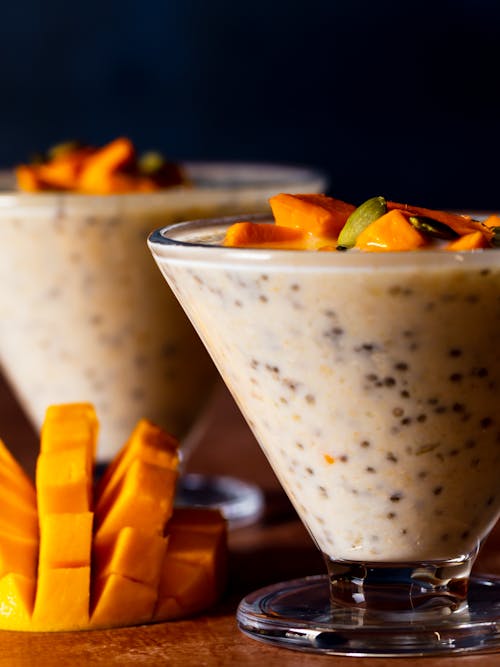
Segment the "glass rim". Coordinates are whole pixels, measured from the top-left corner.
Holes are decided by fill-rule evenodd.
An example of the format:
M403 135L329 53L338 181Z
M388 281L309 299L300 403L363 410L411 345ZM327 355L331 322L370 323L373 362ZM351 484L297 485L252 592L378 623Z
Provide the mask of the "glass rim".
M452 252L437 249L429 250L371 252L350 251L340 252L323 252L294 249L227 247L219 244L181 239L190 236L197 232L217 231L221 232L235 222L247 221L254 222L272 222L272 217L268 214L254 214L183 221L170 224L152 231L148 238L148 244L153 254L159 258L177 261L219 265L265 265L267 270L275 266L282 268L288 266L293 270L304 268L336 271L386 269L413 269L418 270L424 267L450 267L485 268L493 266L500 267L500 249ZM481 217L489 214L481 213Z
M15 189L14 169L0 169L0 210L18 207L42 208L60 204L96 206L108 203L125 202L137 202L185 199L189 197L244 192L276 192L290 188L298 192L300 187L305 192L322 185L325 189L329 180L326 172L317 167L300 164L257 161L183 161L179 163L193 183L194 187L182 184L151 192L137 192L102 194L89 194L65 191L24 192Z

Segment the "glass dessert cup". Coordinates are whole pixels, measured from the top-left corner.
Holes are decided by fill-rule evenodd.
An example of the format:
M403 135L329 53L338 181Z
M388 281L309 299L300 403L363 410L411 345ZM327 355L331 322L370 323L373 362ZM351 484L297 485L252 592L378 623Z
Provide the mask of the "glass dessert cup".
M151 229L180 219L243 212L255 208L268 211L268 197L286 188L314 191L326 187L323 175L307 168L229 163L195 163L184 165L192 186L178 186L154 193L99 196L48 192L30 194L14 192L12 174L4 173L0 185L0 240L2 251L0 266L0 311L4 320L0 331L0 363L4 373L34 427L39 430L48 404L86 400L94 403L101 422L97 459L105 465L121 447L139 418L145 417L167 428L181 439L184 463L203 426L203 416L217 375L210 359L178 303L166 286L148 251L145 240ZM195 480L184 479L189 489ZM261 497L255 488L250 497Z
M496 411L500 372L500 357L493 348L500 335L500 251L453 253L438 250L402 253L337 253L220 247L226 227L238 219L183 222L157 231L150 236L149 245L160 268L206 346L309 533L324 556L327 575L279 583L246 596L238 608L238 623L243 631L257 639L285 647L321 653L380 656L461 653L500 648L500 578L470 574L480 546L500 516L500 424Z

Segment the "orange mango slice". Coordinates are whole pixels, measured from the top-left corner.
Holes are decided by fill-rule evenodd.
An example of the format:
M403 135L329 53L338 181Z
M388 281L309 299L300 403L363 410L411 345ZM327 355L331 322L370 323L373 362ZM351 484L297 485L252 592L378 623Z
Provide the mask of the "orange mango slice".
M400 251L413 250L425 245L426 241L424 237L411 225L403 214L398 210L391 210L371 223L361 232L357 238L355 246L356 247L365 251Z
M40 518L40 541L39 558L40 568L65 568L90 566L91 554L93 512L82 513L74 513L42 514Z
M39 568L36 596L32 619L31 629L39 631L56 631L61 629L70 630L81 629L88 626L89 618L90 588L90 566L83 567L57 568Z
M103 509L100 505L96 510L97 535L101 537L118 533L125 525L141 529L144 524L146 518L151 531L162 534L165 524L171 516L173 510L174 490L178 472L135 459L130 465L126 474L122 479L113 498L112 505Z
M97 601L92 611L89 627L94 628L132 625L151 622L157 597L157 589L117 574L111 574L103 579L97 580L94 587L94 599Z
M444 249L451 251L460 251L482 249L489 247L489 245L484 234L480 231L476 231L462 236L446 245Z
M167 538L155 533L151 533L141 529L126 526L119 531L117 535L107 539L97 536L93 545L93 568L94 576L100 579L104 578L112 574L116 574L145 584L157 589L168 542Z
M37 566L38 552L38 540L36 536L22 536L14 534L11 532L0 531L0 579L10 573L19 574L29 579L35 579Z
M228 229L224 241L224 245L230 247L260 247L299 248L303 247L307 240L307 236L305 232L299 229L285 226L279 227L271 224L263 223L239 222L232 225Z
M48 409L42 432L42 444L37 463L36 498L31 483L5 447L0 442L0 472L7 483L0 488L1 511L0 516L0 629L49 632L111 627L179 618L200 611L213 603L221 593L225 579L227 555L226 524L219 512L184 507L172 513L178 462L177 441L146 420L139 422L126 445L102 481L97 516L92 512L92 473L97 425L94 409L87 404L69 404ZM17 492L27 488L27 497L18 502ZM93 535L93 522L98 530Z
M17 573L11 572L0 579L0 628L8 630L16 630L20 631L31 630L31 619L33 608L36 584L35 579L26 577Z
M67 450L43 452L38 457L36 469L36 479L38 506L40 514L63 513L67 512L80 513L90 511L92 502L91 497L92 480L89 474L88 457L88 449L84 446L76 446Z
M145 419L141 419L134 429L129 440L105 471L98 485L96 492L96 512L103 512L110 503L121 481L124 477L130 465L135 458L147 463L171 470L176 470L179 462L178 441L160 427Z
M334 198L319 194L291 194L281 193L270 198L269 202L273 213L276 225L285 227L296 228L320 237L337 238L349 215L355 210L355 206Z

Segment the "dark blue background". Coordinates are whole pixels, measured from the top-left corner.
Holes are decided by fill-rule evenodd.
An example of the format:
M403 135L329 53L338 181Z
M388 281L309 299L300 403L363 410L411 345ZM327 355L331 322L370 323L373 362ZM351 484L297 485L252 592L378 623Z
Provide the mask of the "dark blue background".
M328 170L334 195L357 202L375 194L434 206L500 209L499 166L500 130L499 71L500 57L500 9L497 1L477 0L424 1L299 0L192 0L124 1L12 0L2 11L0 26L0 165L9 166L62 139L78 137L97 144L125 133L142 149L158 148L177 159L242 159L310 163Z

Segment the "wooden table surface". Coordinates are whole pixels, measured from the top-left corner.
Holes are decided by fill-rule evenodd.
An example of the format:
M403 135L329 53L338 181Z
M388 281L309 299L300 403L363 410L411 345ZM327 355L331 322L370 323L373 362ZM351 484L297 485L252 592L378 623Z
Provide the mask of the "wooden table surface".
M198 617L176 622L114 630L71 633L0 633L0 667L36 666L123 665L167 665L184 667L222 665L308 666L335 665L340 667L381 666L400 667L421 663L425 667L458 665L484 667L500 666L500 653L471 656L413 659L389 658L342 658L334 656L320 656L272 647L244 636L236 626L235 613L238 602L246 593L265 585L290 578L324 572L322 560L280 488L269 466L232 401L224 390L220 389L202 442L191 458L189 468L194 471L229 474L260 484L265 491L268 509L262 521L257 525L233 531L230 535L230 570L228 590L224 598L215 608ZM0 436L31 474L38 451L38 439L0 376ZM496 528L484 548L475 568L480 571L500 574L500 527Z

